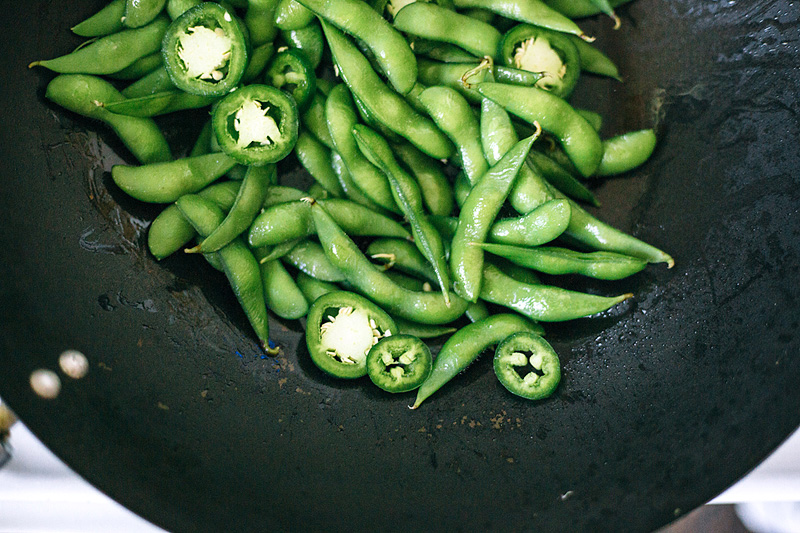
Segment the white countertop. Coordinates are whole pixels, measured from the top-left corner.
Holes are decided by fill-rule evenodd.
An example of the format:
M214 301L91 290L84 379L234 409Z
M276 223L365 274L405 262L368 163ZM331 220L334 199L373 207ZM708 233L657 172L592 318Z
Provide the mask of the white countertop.
M159 533L163 530L138 517L94 488L72 471L49 451L21 422L12 427L10 442L13 454L12 459L0 471L0 533L88 533L113 531L117 533ZM800 430L798 430L772 455L753 471L710 503L768 502L800 502Z

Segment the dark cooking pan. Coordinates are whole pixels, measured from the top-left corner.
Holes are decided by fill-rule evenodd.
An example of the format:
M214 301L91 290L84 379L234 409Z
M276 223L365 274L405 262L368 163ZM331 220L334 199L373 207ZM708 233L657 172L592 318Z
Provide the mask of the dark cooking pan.
M623 28L614 33L605 19L584 24L621 67L626 84L586 77L575 99L607 116L606 135L657 124L661 142L652 160L635 173L597 186L602 217L673 254L677 266L655 265L628 281L590 286L600 291L633 291L636 302L608 316L550 328L548 336L563 360L563 381L553 398L538 404L515 399L497 384L486 356L415 412L405 408L411 398L388 397L365 381L344 384L326 379L309 361L299 323L273 321L274 338L284 349L278 358L264 358L223 277L195 258L175 257L158 264L145 250L146 227L159 210L126 199L108 177L111 164L133 160L107 130L47 104L42 96L49 74L25 68L29 61L58 55L79 44L67 28L100 7L102 1L54 2L39 0L4 5L0 204L2 208L0 287L0 394L41 439L81 475L132 510L166 528L181 531L424 530L649 531L714 497L752 468L800 424L800 287L800 197L799 10L789 1L638 0L622 10ZM57 400L40 400L31 391L27 379L34 368L55 368L64 349L78 349L88 356L92 369L82 381L67 380ZM200 122L190 114L161 121L176 152L192 141L184 120Z

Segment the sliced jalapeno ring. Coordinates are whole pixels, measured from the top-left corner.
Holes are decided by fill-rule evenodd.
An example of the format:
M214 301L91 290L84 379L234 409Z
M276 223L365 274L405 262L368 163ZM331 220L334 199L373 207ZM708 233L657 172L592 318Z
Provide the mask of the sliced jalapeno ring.
M245 71L248 61L248 55L246 39L234 14L218 4L211 2L204 2L188 10L172 22L165 34L162 44L162 51L165 67L172 81L177 87L186 92L206 96L222 96L231 91L240 81Z
M335 377L349 379L361 377L367 374L367 354L378 341L395 333L396 325L390 316L376 305L365 298L347 291L335 291L319 297L312 305L307 316L306 342L312 360L321 370Z
M293 99L278 89L264 85L253 84L235 90L219 102L213 113L212 122L216 138L221 149L242 164L251 165L262 165L279 161L288 155L295 146L298 136L299 127L297 107Z
M513 394L528 399L535 400L547 398L551 395L559 384L561 375L559 358L548 342L538 335L527 332L519 332L508 337L497 347L493 363L495 373L502 385Z
M278 53L267 70L265 80L267 84L283 90L292 96L295 100L299 111L304 111L311 102L316 90L316 77L312 68L303 53L292 49Z
M417 337L409 335L394 335L382 339L370 349L366 361L368 375L374 384L385 391L392 393L408 392L417 388L426 380L432 369L432 355L427 345Z
M526 24L521 24L508 31L501 42L500 51L503 61L507 66L536 73L541 73L542 77L536 82L535 86L550 91L559 96L565 98L571 94L577 82L580 72L580 58L576 46L565 34Z

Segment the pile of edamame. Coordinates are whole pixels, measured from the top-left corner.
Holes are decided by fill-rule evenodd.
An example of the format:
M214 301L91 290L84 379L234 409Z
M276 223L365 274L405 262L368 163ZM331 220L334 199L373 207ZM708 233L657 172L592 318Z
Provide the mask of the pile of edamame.
M674 264L669 254L601 222L580 205L598 205L586 182L597 177L625 173L646 162L655 147L656 135L649 128L604 140L599 137L600 115L573 107L568 100L582 72L621 79L615 64L596 47L573 19L604 13L621 23L614 10L621 0L244 0L114 0L72 31L91 40L70 54L32 63L58 73L47 86L46 98L68 110L104 123L118 136L139 164L113 166L112 177L118 187L133 198L166 206L149 227L148 249L159 260L181 250L201 255L226 275L264 350L274 355L280 348L269 343L269 312L286 320L306 319L306 339L312 361L326 373L346 380L368 376L383 390L399 393L417 390L415 408L495 344L494 371L510 393L533 400L549 397L558 386L561 370L558 357L543 337L542 322L565 321L602 312L634 295L596 296L541 283L538 273L618 280L642 271L649 263ZM175 158L154 117L204 107L210 114L189 154ZM277 163L292 156L315 180L306 191L282 182ZM435 359L423 339L447 338Z

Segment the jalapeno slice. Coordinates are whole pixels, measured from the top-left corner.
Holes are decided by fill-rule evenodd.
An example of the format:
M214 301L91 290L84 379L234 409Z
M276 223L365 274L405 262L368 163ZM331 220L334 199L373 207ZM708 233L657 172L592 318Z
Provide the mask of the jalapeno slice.
M493 363L495 373L501 384L512 393L523 398L534 400L543 399L549 397L559 384L561 375L559 358L548 342L538 335L527 332L519 332L508 337L499 344L496 350Z
M419 387L431 373L433 362L431 353L427 345L417 337L409 335L394 335L382 339L370 349L366 359L367 372L372 382L381 389L391 393L399 393L411 391Z
M212 124L218 144L224 152L242 164L251 165L262 165L279 161L288 155L294 147L298 137L299 125L297 107L293 99L280 90L270 86L253 84L235 90L219 101L213 113Z
M385 337L389 337L396 332L396 326L391 317L376 305L362 296L346 291L335 291L319 297L312 305L307 316L306 342L312 360L321 370L334 377L349 379L359 378L367 374L367 355L374 345Z
M508 66L540 74L543 76L536 82L535 87L547 90L563 98L569 97L577 82L580 72L580 57L576 46L565 34L526 24L521 24L514 27L505 34L500 46L500 50L503 62Z
M234 14L219 4L211 2L204 2L188 10L172 22L165 34L162 43L162 52L164 65L174 85L185 92L206 96L221 96L231 91L239 83L246 68L248 60L246 39Z
M297 50L291 49L280 52L275 57L265 75L265 83L284 91L295 99L298 109L302 113L310 104L316 90L316 76L305 56Z

